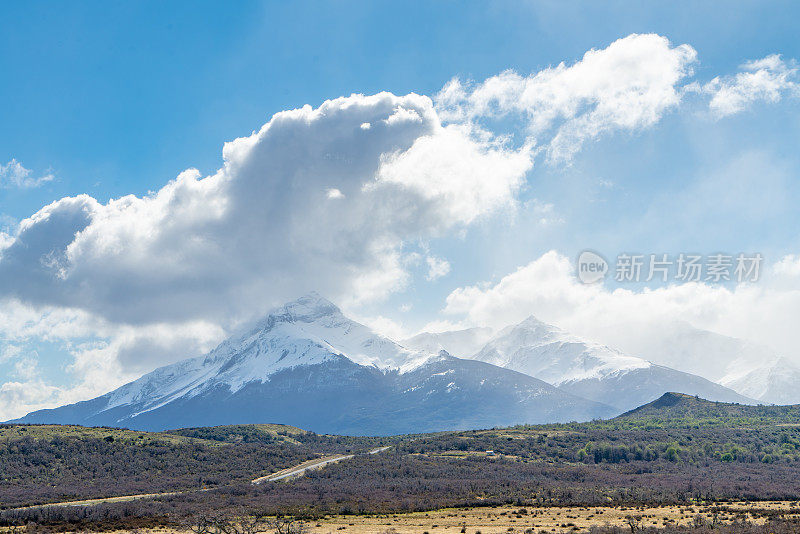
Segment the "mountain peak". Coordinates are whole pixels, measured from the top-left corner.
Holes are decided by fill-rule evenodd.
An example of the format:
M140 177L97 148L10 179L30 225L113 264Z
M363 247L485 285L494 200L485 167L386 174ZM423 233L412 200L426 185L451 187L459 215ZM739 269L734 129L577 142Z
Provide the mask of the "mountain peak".
M338 316L342 314L341 310L334 304L316 292L312 291L271 311L265 319L265 327L269 327L278 320L281 322L313 322L323 317Z
M530 315L525 319L521 322L515 326L530 329L544 330L558 332L562 331L558 327L544 322L539 319L534 315Z
M495 336L495 339L511 336L521 342L538 344L551 342L557 340L566 341L572 337L556 326L543 322L533 315L530 316L518 323L506 327Z
M340 312L339 308L329 300L325 298L315 291L313 291L304 295L293 301L287 303L283 306L288 309L305 310L322 310L336 312Z

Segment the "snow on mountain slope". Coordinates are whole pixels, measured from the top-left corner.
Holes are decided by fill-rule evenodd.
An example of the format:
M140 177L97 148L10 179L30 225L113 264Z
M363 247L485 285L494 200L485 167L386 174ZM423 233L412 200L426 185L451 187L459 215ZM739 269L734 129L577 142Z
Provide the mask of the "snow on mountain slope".
M741 393L767 403L784 405L789 404L800 404L800 368L785 358L777 356L754 368L747 366L731 370L718 382Z
M768 347L748 341L696 328L685 322L673 322L668 324L644 325L621 329L626 335L615 338L616 345L629 353L637 354L651 361L699 375L730 388L742 394L763 402L779 404L800 403L800 365L779 354Z
M332 303L314 292L274 310L248 331L225 341L205 356L186 360L160 368L102 397L105 401L100 411L105 411L124 406L136 407L136 415L155 409L184 396L189 398L219 387L224 387L235 393L249 383L269 381L270 377L280 371L297 367L321 364L344 357L357 364L374 367L384 372L391 370L409 372L439 355L409 350L373 332L367 327L349 319Z
M684 371L702 376L713 381L721 380L729 371L742 366L749 360L760 363L774 359L775 354L767 348L738 339L695 328L682 320L669 323L630 325L613 332L608 332L609 339L604 339L629 354L636 354L655 363L680 369Z
M459 359L446 354L407 349L345 317L337 307L314 293L275 310L253 328L226 341L204 357L191 359L158 369L101 397L51 410L43 410L26 415L20 422L123 426L145 430L241 423L285 423L319 432L368 434L401 433L526 423L583 420L616 415L614 408L575 396L529 376L481 362Z
M424 332L400 342L404 347L436 353L443 350L456 357L468 357L480 350L491 338L494 332L490 327L476 327L462 330L439 332Z
M754 401L709 380L650 362L599 344L586 341L540 321L533 316L521 323L505 328L479 351L473 358L528 374L582 397L627 410L648 402L669 391L677 391L718 401L750 403Z
M652 364L644 360L626 355L604 346L582 340L565 332L554 326L546 324L532 316L521 323L505 328L476 354L474 358L496 365L516 370L558 386L566 382L604 377L622 371L647 368Z
M313 293L274 310L253 328L241 335L225 341L206 356L187 360L161 368L109 394L108 408L145 402L151 410L183 395L193 396L204 390L222 386L228 387L234 393L250 382L268 380L275 372L299 366L321 364L343 355L358 365L373 366L383 371L394 370L406 372L437 356L426 352L409 350L373 332L367 327L345 317L336 305Z

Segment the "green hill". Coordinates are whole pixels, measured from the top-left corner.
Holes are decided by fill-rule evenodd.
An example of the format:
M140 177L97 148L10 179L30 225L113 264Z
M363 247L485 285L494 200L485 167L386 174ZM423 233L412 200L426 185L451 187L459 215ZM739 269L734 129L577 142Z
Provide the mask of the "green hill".
M618 416L614 421L641 421L671 423L683 423L692 422L705 425L787 425L800 424L800 405L779 406L769 405L744 405L710 401L681 393L670 392L651 402Z

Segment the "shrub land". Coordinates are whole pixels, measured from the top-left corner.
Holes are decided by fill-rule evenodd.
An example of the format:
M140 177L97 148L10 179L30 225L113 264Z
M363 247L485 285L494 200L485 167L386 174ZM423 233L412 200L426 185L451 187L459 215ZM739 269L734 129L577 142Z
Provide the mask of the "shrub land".
M6 426L0 429L0 520L6 525L34 524L50 528L114 528L188 524L203 517L284 515L311 522L334 516L369 516L476 507L514 507L537 511L562 507L604 507L722 506L741 501L797 501L800 497L800 409L796 407L752 407L709 402L677 394L669 395L613 420L380 438L325 436L277 425L246 425L149 433L115 429L48 426ZM252 485L252 479L330 454L355 454L352 458L289 480ZM168 493L157 497L80 506L40 506L71 500L143 494ZM772 532L783 532L794 518L792 507L757 516L772 525ZM714 527L740 522L737 532L761 532L753 517L739 515ZM704 533L705 524L679 526L645 521L635 528L691 528ZM383 445L391 448L376 454L365 453Z

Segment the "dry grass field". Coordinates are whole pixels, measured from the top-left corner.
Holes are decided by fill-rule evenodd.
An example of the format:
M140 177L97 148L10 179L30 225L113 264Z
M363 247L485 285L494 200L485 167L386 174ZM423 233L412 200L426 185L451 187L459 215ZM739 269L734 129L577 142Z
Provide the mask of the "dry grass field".
M546 507L534 508L504 507L483 507L450 509L413 513L378 515L332 515L303 523L304 532L318 534L531 534L543 533L572 534L588 532L591 527L620 527L629 531L632 517L636 531L649 527L655 528L691 526L699 520L705 524L721 526L736 521L745 521L755 524L763 524L768 517L800 520L800 501L771 501L766 502L739 502L719 504L702 504L678 506L598 507ZM160 529L135 530L136 534L190 534L192 530ZM0 532L9 532L9 529L0 528ZM118 531L122 534L132 531Z
M638 527L690 526L699 518L707 522L729 523L735 520L745 520L755 523L763 523L767 515L778 514L787 519L800 517L800 502L773 501L769 502L747 503L743 502L718 505L643 507L549 507L538 508L495 507L442 510L416 513L364 516L329 516L307 525L312 533L373 534L393 531L399 534L477 534L494 534L545 530L558 533L584 532L593 526L609 526L630 527L629 517L633 517Z

